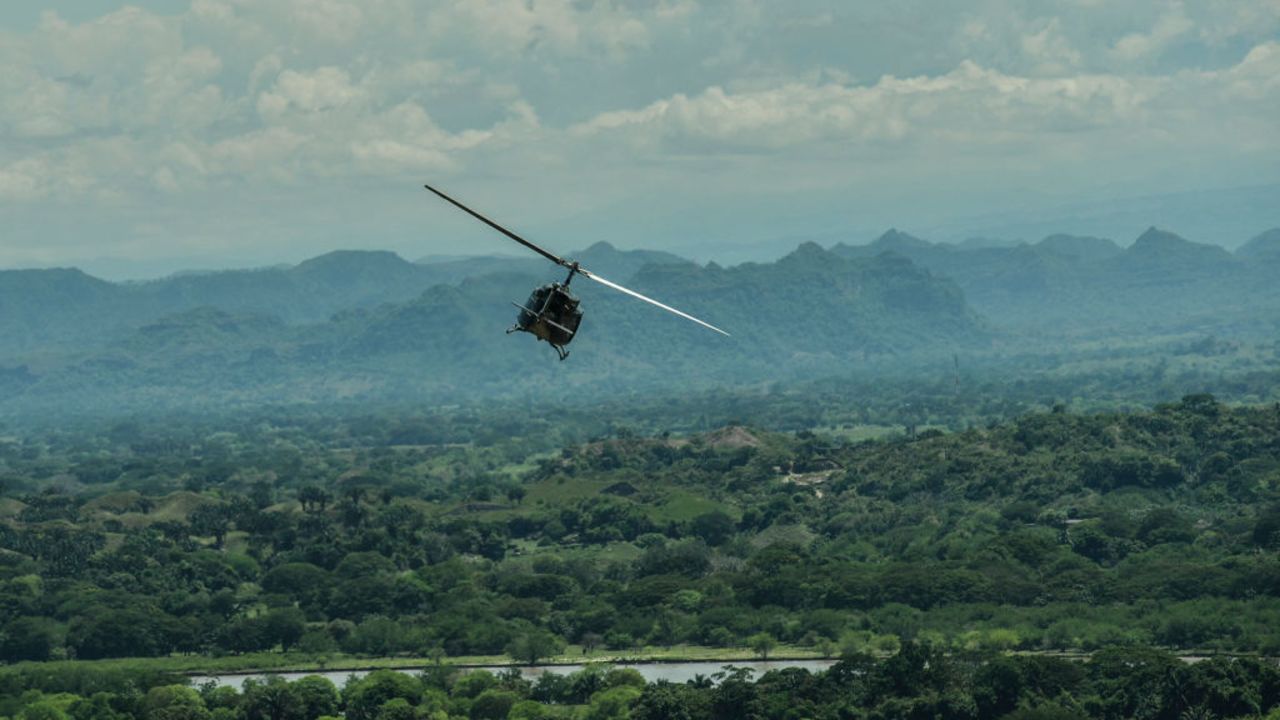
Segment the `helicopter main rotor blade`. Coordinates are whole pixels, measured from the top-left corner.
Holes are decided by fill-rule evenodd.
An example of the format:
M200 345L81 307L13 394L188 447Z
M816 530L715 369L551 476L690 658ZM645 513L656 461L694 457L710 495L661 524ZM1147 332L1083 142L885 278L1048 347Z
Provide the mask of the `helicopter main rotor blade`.
M569 267L570 263L550 252L519 236L432 186L424 183L425 188L460 209L511 239L561 266Z
M597 282L672 313L696 323L711 330L726 336L731 336L727 332L706 322L674 308L613 282L579 267L577 273Z

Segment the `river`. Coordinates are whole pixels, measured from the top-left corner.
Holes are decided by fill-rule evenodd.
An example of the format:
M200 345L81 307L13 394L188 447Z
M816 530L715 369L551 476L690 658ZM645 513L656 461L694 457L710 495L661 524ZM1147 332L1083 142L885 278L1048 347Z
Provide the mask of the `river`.
M649 682L664 680L675 683L683 683L700 675L709 677L729 664L739 668L748 668L755 671L755 678L768 671L789 668L800 668L813 672L827 670L836 660L807 659L767 661L752 660L738 661L707 661L660 663L607 663L608 667L635 669ZM360 678L372 671L366 670L330 670L307 672L228 673L190 676L192 683L196 685L212 682L219 686L228 686L240 689L247 679L262 679L275 676L291 681L307 676L316 675L327 678L340 688L352 677ZM524 666L517 668L526 679L533 680L544 673L566 675L584 669L584 664ZM479 666L459 669L463 671L482 669L497 673L506 670L511 666ZM413 668L397 668L396 671L412 674L419 672L421 667Z

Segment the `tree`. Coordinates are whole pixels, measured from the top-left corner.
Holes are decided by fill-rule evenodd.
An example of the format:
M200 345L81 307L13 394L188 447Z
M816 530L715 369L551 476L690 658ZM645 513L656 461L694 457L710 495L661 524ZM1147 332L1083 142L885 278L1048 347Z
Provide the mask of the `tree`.
M458 677L454 684L452 694L457 697L472 698L477 697L486 690L496 687L498 678L492 673L485 670L475 670Z
M422 695L422 686L418 680L406 674L390 670L377 670L358 680L349 683L342 692L346 707L345 716L348 720L376 720L379 709L388 701L395 698L403 698L411 705L416 705Z
M514 704L507 715L508 720L544 720L551 717L551 711L546 708L543 704L533 700L523 700Z
M264 618L265 634L271 644L279 643L284 651L288 651L303 635L305 631L305 616L301 610L293 607L273 609Z
M653 626L652 639L668 649L680 639L679 618L671 611L665 609L659 612Z
M503 720L508 717L510 711L520 698L518 694L511 691L494 688L485 691L476 696L471 705L469 715L472 720Z
M323 603L331 583L330 574L323 569L311 563L283 563L262 574L260 583L263 589L270 593L285 595L295 599L304 606Z
M512 503L517 504L521 503L526 494L526 491L524 487L519 485L512 485L507 488L505 492L506 496Z
M54 648L57 644L57 624L51 619L39 617L20 617L6 624L0 634L0 659L8 663L27 660L34 661L44 661L49 659Z
M158 686L149 690L142 702L143 717L147 720L206 720L209 716L209 712L198 692L191 688L181 685Z
M383 704L378 710L376 716L376 720L416 720L417 716L413 706L408 703L404 698L395 698Z
M694 535L700 538L711 546L718 546L724 543L736 530L736 524L730 516L722 511L717 510L697 516L692 523L692 531Z
M341 645L346 651L371 655L389 655L400 650L405 636L404 629L399 622L382 616L373 616L364 620L348 638Z
M768 660L769 654L777 647L777 641L773 636L767 633L759 633L751 636L748 640L748 645L752 651L758 655L764 660Z
M688 685L678 685L665 681L659 681L646 686L634 704L631 713L632 720L691 720L706 717L709 700L708 694Z
M294 686L279 676L272 676L263 680L247 679L242 688L242 697L239 704L239 714L243 720L312 720L304 714L296 695Z
M189 520L193 533L199 536L212 536L214 540L214 547L219 549L223 546L226 535L230 528L231 510L228 506L221 505L205 504L192 511Z
M1252 532L1253 542L1258 546L1265 549L1280 549L1280 504L1269 508L1260 514Z
M1003 716L1015 709L1023 692L1024 683L1019 661L1014 658L999 656L985 663L974 672L972 693L980 711L984 717L998 717Z
M325 511L327 505L331 500L331 495L323 489L313 485L308 485L299 489L298 494L298 499L304 512L311 513L321 513Z
M67 637L67 643L78 659L98 659L112 657L150 657L167 650L160 635L161 623L157 622L159 613L153 613L137 608L106 610L96 609L76 618L71 622Z
M624 685L599 692L592 696L589 706L585 715L586 720L625 720L630 717L630 710L642 693L640 689L628 685Z
M564 651L564 642L557 636L544 630L533 630L518 636L510 643L506 649L507 654L518 661L533 665L541 659L559 654Z
M46 697L27 704L18 716L22 720L72 720L66 710L68 703L57 697Z

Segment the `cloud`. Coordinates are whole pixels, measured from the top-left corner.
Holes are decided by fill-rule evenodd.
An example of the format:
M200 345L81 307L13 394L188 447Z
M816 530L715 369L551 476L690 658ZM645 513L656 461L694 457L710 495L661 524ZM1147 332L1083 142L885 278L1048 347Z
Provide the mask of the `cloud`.
M1137 32L1126 35L1116 42L1112 49L1112 55L1122 61L1131 62L1151 59L1164 52L1167 47L1190 31L1195 25L1184 13L1181 6L1177 5L1170 11L1162 15L1154 27L1148 32Z
M945 140L971 144L1002 143L1024 136L1040 143L1053 134L1108 127L1134 119L1155 89L1147 82L1103 75L1062 78L1016 77L966 62L944 75L901 78L887 76L870 85L792 84L767 90L730 93L716 86L693 96L679 94L639 109L605 112L569 130L577 135L626 134L633 143L667 147L683 153L699 147L709 152L729 149L788 150L813 143L859 145Z
M280 73L272 90L259 95L257 103L258 112L269 120L278 119L291 109L307 113L320 112L342 107L363 100L362 89L353 86L346 71L335 67L323 67L311 72L302 72L287 70Z
M1080 52L1075 49L1063 34L1059 19L1053 17L1040 30L1023 36L1021 42L1022 52L1035 63L1031 71L1044 75L1063 75L1081 66L1083 57Z
M945 165L997 178L1012 166L1092 166L1097 174L1128 171L1194 155L1225 169L1277 152L1280 0L1028 3L988 0L980 5L907 2L899 6L811 0L786 5L743 0L720 3L538 0L193 0L187 12L168 15L130 6L80 24L49 11L34 29L0 35L0 207L48 210L95 227L164 227L151 213L195 214L231 207L243 221L283 223L278 205L249 216L243 199L287 194L300 208L366 192L361 202L431 177L523 188L573 187L573 196L541 203L512 189L506 199L550 216L625 199L632 184L730 194L753 170L782 187L849 183L855 172L927 180ZM43 241L38 223L22 227L7 243L37 248ZM1091 180L1061 180L1060 189L1087 187ZM298 227L312 227L311 214L299 212Z
M621 60L632 50L646 47L650 41L649 19L674 21L689 10L663 2L646 13L633 12L625 4L606 0L587 4L575 3L570 0L469 0L465 2L446 3L426 16L425 22L431 36L441 40L460 37L492 54L508 57L532 54L575 57L598 53L613 60Z

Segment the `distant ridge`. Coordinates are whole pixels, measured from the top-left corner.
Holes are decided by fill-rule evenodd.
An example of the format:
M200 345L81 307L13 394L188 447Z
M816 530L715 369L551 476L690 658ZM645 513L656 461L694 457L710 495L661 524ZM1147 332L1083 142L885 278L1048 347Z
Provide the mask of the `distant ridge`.
M869 246L881 250L890 250L897 251L932 247L933 243L927 241L896 229L891 228L872 242Z
M1193 242L1174 233L1151 226L1140 235L1130 247L1125 250L1126 254L1139 257L1168 259L1172 258L1219 259L1227 259L1231 254L1220 246Z
M1121 249L1115 242L1109 239L1089 236L1079 236L1064 234L1055 234L1046 237L1035 244L1037 248L1067 256L1072 256L1084 261L1095 261L1108 258L1120 253Z
M386 251L334 251L291 266L179 276L139 283L109 283L74 269L0 271L0 365L6 384L27 394L113 386L123 393L164 377L190 388L228 388L235 377L275 378L277 397L307 397L319 387L381 394L399 382L414 393L427 386L464 388L474 381L502 387L509 377L535 372L551 386L567 377L582 383L662 382L679 377L749 377L754 380L895 357L923 357L957 347L1020 347L1038 351L1069 338L1136 338L1227 329L1237 336L1272 333L1280 326L1280 228L1261 233L1234 254L1152 226L1124 248L1109 239L1059 234L1011 246L937 244L893 228L864 245L802 243L775 262L701 266L668 252L618 249L604 241L566 255L611 278L742 334L715 346L702 330L598 287L574 283L589 309L571 373L526 367L541 347L508 343L512 300L520 300L533 285L564 277L541 258L485 257L413 263Z
M573 357L563 365L530 337L504 335L514 313L508 302L546 278L545 272L498 274L431 286L408 300L342 310L321 323L285 325L266 307L253 311L199 306L147 320L98 348L83 347L37 369L13 369L9 382L21 395L0 401L0 412L74 400L82 406L135 407L144 402L169 407L240 402L311 402L334 397L395 400L511 393L560 393L577 387L620 389L776 380L909 356L942 357L959 348L986 348L990 334L954 283L928 272L897 253L848 260L811 242L773 263L701 267L688 261L647 263L627 282L637 289L742 334L726 339L594 284L574 285L588 311L582 336L572 345ZM330 265L404 269L398 257L329 255L305 269L309 275ZM631 256L607 245L594 245L578 255L603 262L616 253L633 262L675 258L662 253ZM0 368L19 368L19 363L0 361Z
M112 283L71 268L0 271L0 334L6 339L0 346L0 362L31 353L99 345L170 314L206 307L233 313L268 313L290 324L319 323L340 312L411 300L432 287L497 273L538 274L547 281L562 274L538 258L477 258L429 264L412 263L390 251L338 250L315 257L293 266L186 273L149 281ZM621 250L599 242L578 255L586 265L617 281L625 281L646 264L686 263L690 262L666 252Z
M1236 251L1236 255L1243 258L1263 258L1280 259L1280 226L1266 231L1250 239Z
M1053 234L1034 244L1009 247L972 247L932 243L892 229L868 245L837 244L831 251L843 257L871 257L885 250L900 254L936 274L954 280L977 311L1010 332L1104 336L1115 333L1185 332L1216 325L1261 329L1271 327L1270 317L1280 313L1280 252L1271 252L1280 245L1276 231L1261 234L1234 256L1219 246L1194 242L1168 230L1150 227L1125 248L1105 238Z

